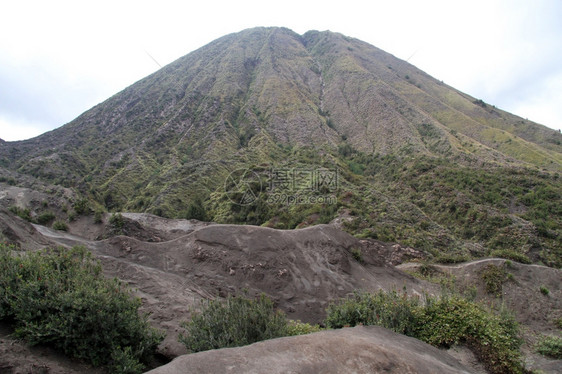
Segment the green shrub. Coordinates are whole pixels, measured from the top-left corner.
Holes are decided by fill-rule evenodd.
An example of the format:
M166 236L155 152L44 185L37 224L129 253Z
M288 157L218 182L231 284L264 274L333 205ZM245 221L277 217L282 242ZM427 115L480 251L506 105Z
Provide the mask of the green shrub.
M546 286L542 285L540 287L540 291L543 295L548 296L550 292L548 288Z
M553 336L543 336L536 345L535 348L538 353L543 355L549 357L556 359L562 359L562 338Z
M67 231L68 229L68 227L64 221L58 220L53 223L52 228L56 230Z
M381 291L375 294L357 293L351 297L330 305L327 311L326 326L334 328L360 325L379 325L419 339L435 346L448 346L458 343L466 343L492 373L523 373L523 368L519 348L522 342L518 335L518 326L513 317L505 313L496 315L478 304L457 296L436 298L426 297L426 303L422 305L418 299L412 298L393 292L388 293Z
M21 218L27 221L31 222L31 214L30 209L27 208L23 209L16 206L11 206L9 209L11 212L17 215Z
M13 186L17 183L16 182L15 178L11 177L8 177L0 176L0 182L4 182L8 184L9 185Z
M124 225L124 219L121 213L113 213L110 218L109 221L112 226L116 229L122 229Z
M140 362L133 352L131 347L129 346L123 349L117 348L112 352L111 357L111 363L109 367L112 374L133 374L142 373L145 366Z
M481 270L480 275L483 280L485 284L486 292L493 295L497 296L501 296L502 292L503 284L507 279L507 272L502 266L498 266L493 264L488 264Z
M352 257L358 262L363 263L363 261L361 249L357 248L352 248L351 251Z
M201 221L206 221L208 218L203 202L201 198L197 197L190 202L187 208L187 210L184 216L185 219L193 219Z
M416 332L416 337L432 345L448 347L453 344L466 343L480 360L484 363L488 370L493 373L523 373L523 368L519 348L522 342L518 335L518 327L513 317L505 314L500 316L494 314L476 303L455 296L448 298L442 298L429 301L418 321L418 328Z
M424 262L421 262L417 270L418 275L424 279L430 279L436 275L437 274L439 274L439 270L433 265L430 264L426 261L422 261Z
M445 264L449 264L460 263L465 262L470 260L470 257L466 255L462 254L449 254L445 253L440 255L435 258L435 262Z
M492 257L497 257L512 260L521 263L526 264L530 264L531 260L525 255L519 252L513 250L503 249L498 249L500 250L495 250L490 253L491 258Z
M0 244L0 319L6 319L13 322L16 336L31 344L49 344L67 355L86 360L95 366L104 365L114 366L116 372L130 373L139 372L141 366L138 362L147 362L156 347L163 338L162 334L149 326L146 315L139 315L140 300L132 297L129 290L116 279L110 280L103 276L100 264L82 247L76 247L71 250L56 249L18 255L12 254L12 248Z
M287 327L287 335L290 336L301 335L308 334L321 331L321 327L318 325L312 325L308 323L304 323L300 321L290 320L289 319Z
M561 317L559 318L558 318L554 320L554 324L560 329L562 329L562 317Z
M51 212L44 212L38 216L36 220L38 224L44 225L55 219L57 217Z
M87 199L83 198L78 200L73 204L73 208L77 215L89 214L90 212L89 202Z
M225 300L212 300L204 301L200 312L193 313L191 321L182 323L182 327L186 329L185 333L180 334L179 341L184 344L189 351L196 352L227 347L237 347L268 339L285 336L288 334L287 321L285 316L282 312L275 310L272 301L263 294L259 298L252 300L237 296L230 296Z
M326 326L330 328L340 328L348 326L355 326L360 324L367 325L379 325L399 333L410 335L414 334L412 329L416 324L416 312L419 307L419 300L412 298L408 298L405 294L401 295L394 291L388 293L381 291L375 294L363 293L356 293L352 296L337 303L330 305L327 310Z
M94 223L98 224L103 222L103 212L99 210L96 210L94 214Z

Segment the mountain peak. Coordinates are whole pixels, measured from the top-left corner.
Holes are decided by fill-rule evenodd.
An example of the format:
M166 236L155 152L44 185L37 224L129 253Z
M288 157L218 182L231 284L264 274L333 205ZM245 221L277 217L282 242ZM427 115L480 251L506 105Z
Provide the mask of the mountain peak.
M476 239L473 247L457 242L461 234L474 239L481 234L468 230L459 235L452 222L443 222L418 201L432 197L454 212L473 198L486 220L506 214L506 221L531 220L536 226L518 226L516 236L537 238L533 243L520 244L526 248L552 248L553 227L560 227L560 221L538 222L541 212L532 218L510 217L511 212L525 212L535 209L514 185L544 185L544 191L560 191L560 183L555 177L562 169L562 134L506 112L444 84L410 64L360 40L330 31L309 31L301 35L281 27L259 27L224 36L175 61L106 100L59 129L29 140L1 145L0 163L27 181L30 176L43 182L72 187L107 210L133 210L168 216L183 216L206 207L210 212L208 217L220 222L266 224L288 227L359 211L363 212L350 230L359 234L393 215L386 240L398 240L409 232L405 218L398 213L407 209L421 221L429 220L427 231L413 234L423 244L429 236L444 248L454 244L466 250L493 244L491 237ZM264 202L244 208L233 205L225 191L225 181L233 170L250 169L259 175L269 168L315 171L318 167L339 170L341 188L350 194L334 208L312 203L313 210L277 205L273 208ZM488 196L468 182L457 181L457 170L479 180L495 179L504 188ZM246 183L251 186L268 178L263 175ZM252 202L265 194L264 187L252 196ZM448 204L432 193L443 190ZM422 186L424 172L433 176ZM371 213L363 209L376 203ZM440 227L449 227L443 236ZM430 188L430 180L438 184Z
M92 109L53 135L56 140L66 138L74 127L92 127L85 118L94 118L104 124L97 129L102 136L133 130L137 136L137 144L152 139L154 132L171 130L173 138L198 123L205 134L211 128L221 127L222 134L246 138L264 132L274 142L295 146L316 145L334 149L343 141L363 152L381 154L393 153L406 147L421 154L470 153L487 160L529 163L557 170L562 169L562 147L557 142L562 136L551 130L507 113L451 88L404 61L362 41L329 31L308 31L301 36L289 29L281 27L256 27L227 35L175 61Z

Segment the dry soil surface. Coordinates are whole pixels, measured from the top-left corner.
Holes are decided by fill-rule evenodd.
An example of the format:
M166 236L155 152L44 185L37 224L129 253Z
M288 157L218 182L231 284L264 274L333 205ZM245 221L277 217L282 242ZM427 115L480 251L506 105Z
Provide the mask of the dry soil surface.
M385 373L405 374L409 373L426 374L442 373L457 374L466 374L474 372L446 353L418 340L401 335L380 327L372 326L359 326L359 327L320 332L307 335L274 339L257 343L243 347L214 350L182 356L165 365L148 372L150 374L219 373L246 374L269 373L273 374L298 373L302 374L331 373L354 373L358 374Z
M400 269L413 269L420 264L393 266L409 259L422 258L424 254L412 248L370 240L358 240L332 225L322 225L296 230L278 230L262 227L212 224L195 221L169 220L152 215L124 213L124 226L116 229L109 224L109 215L105 215L101 224L95 224L92 216L81 217L70 223L68 232L54 230L44 226L30 224L7 211L0 211L0 230L2 235L25 250L35 250L49 246L85 246L101 261L106 275L116 277L129 284L143 301L142 310L151 313L151 322L168 335L159 348L161 353L170 359L185 354L185 349L177 340L181 321L188 320L192 311L198 307L200 301L245 292L251 297L265 292L291 318L316 323L325 318L325 310L331 301L345 296L358 289L373 291L380 289L405 291L413 295L440 294L440 285L415 278ZM507 305L512 308L532 339L532 333L557 333L552 320L562 315L560 283L562 272L557 269L511 263L512 280L504 284L500 299L485 294L479 271L487 264L502 264L505 260L490 259L458 265L437 267L440 272L453 274L458 281L477 290L477 298ZM530 365L552 373L560 372L560 361L544 359L528 351ZM472 366L475 373L480 370L470 357L452 352ZM541 295L539 285L545 285L550 291L549 296ZM13 349L24 357L30 353ZM53 367L49 373L64 373ZM4 349L1 358L5 359L9 349Z

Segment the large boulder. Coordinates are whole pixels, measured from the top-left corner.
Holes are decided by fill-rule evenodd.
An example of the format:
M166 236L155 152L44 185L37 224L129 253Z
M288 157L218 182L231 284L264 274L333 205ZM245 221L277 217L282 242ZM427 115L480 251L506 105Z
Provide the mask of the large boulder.
M384 328L373 326L361 326L336 330L324 331L307 335L274 339L242 347L213 350L180 356L169 363L148 372L150 374L227 373L337 373L398 373L402 374L411 373L431 374L438 373L473 373L468 368L464 367L455 359L445 352L413 338L398 334Z

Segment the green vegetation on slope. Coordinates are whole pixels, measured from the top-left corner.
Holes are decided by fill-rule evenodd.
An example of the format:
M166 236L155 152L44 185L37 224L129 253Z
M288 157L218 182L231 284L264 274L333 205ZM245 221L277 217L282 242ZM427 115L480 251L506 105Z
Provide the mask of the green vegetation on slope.
M179 336L179 341L184 344L190 352L197 352L207 350L241 346L264 340L285 336L298 335L319 331L319 327L304 323L288 320L283 312L275 309L273 302L263 294L254 300L239 296L229 296L224 300L208 300L201 306L201 310L193 314L191 320L182 324L186 331Z
M255 224L288 229L327 222L341 215L351 215L346 229L353 234L418 247L447 262L501 253L553 266L562 266L562 179L562 134L508 113L453 89L408 64L366 43L336 33L311 31L302 36L283 28L256 28L225 36L161 69L103 102L61 128L31 140L1 144L0 165L11 172L2 182L34 188L37 180L74 189L83 199L74 202L75 214L88 214L91 210L147 212L166 217L204 219L225 223ZM336 168L340 176L335 203L290 204L270 199L265 187L258 192L259 198L253 205L242 206L231 202L225 190L225 182L232 171L243 168L265 174L269 168L312 169L319 167ZM23 210L14 213L28 219L41 213ZM302 193L310 201L324 191ZM53 217L44 215L40 220L49 223Z
M339 328L360 325L378 325L406 335L411 336L438 347L448 347L455 344L465 344L472 349L492 373L525 373L519 349L522 342L519 336L519 328L513 317L505 312L498 315L481 305L458 296L426 297L423 304L418 298L411 298L396 292L380 292L374 294L364 293L357 293L352 297L336 301L329 306L325 323L328 328ZM319 327L287 320L284 314L274 308L272 301L262 294L259 298L253 300L238 296L230 296L225 300L206 301L202 306L200 311L194 313L192 320L183 324L186 331L180 335L180 340L191 352L240 346L271 338L308 333L319 331Z
M558 174L544 173L532 169L487 165L437 157L371 156L356 152L346 157L347 163L363 177L364 188L369 192L353 197L349 205L358 219L347 226L349 231L382 240L399 241L428 251L436 255L442 253L463 254L467 257L476 257L488 255L494 251L529 257L548 265L562 266L562 181Z
M536 346L536 351L541 354L548 357L556 359L562 359L562 338L557 336L542 336Z
M102 275L100 265L84 248L76 247L71 250L56 249L30 253L15 253L11 247L0 243L0 319L7 321L15 327L15 336L31 344L49 344L69 356L86 360L95 366L106 365L115 373L139 373L150 360L163 336L149 325L146 315L139 315L140 300L132 297L129 290L117 279L109 280Z
M522 342L518 335L518 327L513 317L506 315L497 315L478 304L457 296L443 296L439 298L426 297L424 304L418 299L392 292L380 292L374 294L364 293L357 293L352 297L333 303L328 309L327 326L333 328L360 325L378 325L406 335L411 336L438 347L447 347L460 343L468 345L492 373L525 373L519 349Z

